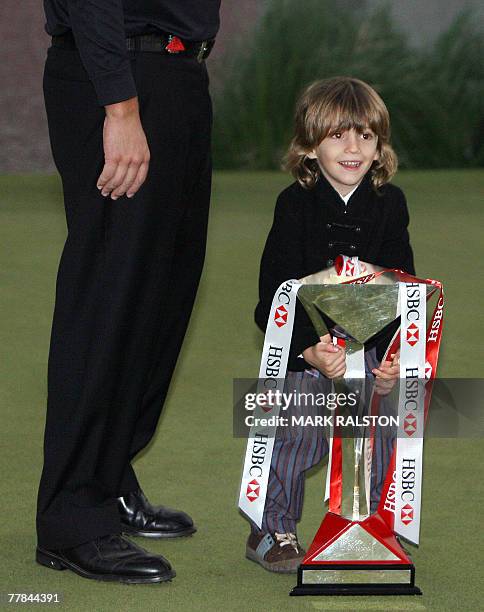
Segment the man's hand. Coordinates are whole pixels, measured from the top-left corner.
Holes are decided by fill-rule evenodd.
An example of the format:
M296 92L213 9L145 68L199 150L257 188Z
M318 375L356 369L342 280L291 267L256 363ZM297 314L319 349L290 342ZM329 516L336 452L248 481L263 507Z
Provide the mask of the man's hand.
M390 355L391 361L385 361L381 363L379 368L374 368L371 372L376 376L375 387L375 391L380 395L384 396L390 393L400 375L399 360L400 354L400 350L399 348L395 354Z
M306 349L302 352L305 361L320 371L327 377L331 379L342 377L346 371L345 354L345 350L341 347L332 344L331 334L327 334L320 338L320 342Z
M105 164L96 186L102 191L103 196L111 195L113 201L125 194L129 197L133 196L145 181L148 171L150 154L145 134L142 127L139 115L138 100L137 97L122 102L105 106L106 115L104 123L103 138Z

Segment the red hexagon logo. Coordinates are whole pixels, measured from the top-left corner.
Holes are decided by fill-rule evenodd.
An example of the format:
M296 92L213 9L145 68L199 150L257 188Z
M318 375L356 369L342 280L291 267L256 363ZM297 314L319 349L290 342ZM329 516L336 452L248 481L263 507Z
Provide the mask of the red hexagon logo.
M401 508L401 521L406 525L407 525L413 521L414 516L414 512L413 507L409 504L407 504Z
M247 487L246 496L250 502L252 502L256 500L259 496L260 492L260 486L257 480L253 478L253 480L249 482Z
M280 305L282 306L277 307L275 312L274 319L275 322L278 327L280 327L284 326L287 322L288 313L285 307L286 306Z
M414 414L409 413L405 418L403 427L405 432L408 436L412 436L417 430L417 419Z
M407 342L410 346L414 346L418 341L419 339L419 331L417 326L413 323L408 326L406 334L406 338Z

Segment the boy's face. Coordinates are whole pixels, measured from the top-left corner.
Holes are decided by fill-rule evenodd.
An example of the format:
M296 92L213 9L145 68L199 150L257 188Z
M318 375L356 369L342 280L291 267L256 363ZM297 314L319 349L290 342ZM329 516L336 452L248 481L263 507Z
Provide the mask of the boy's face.
M316 148L308 154L309 158L317 160L323 174L338 193L344 196L355 188L369 169L374 161L380 156L377 150L378 138L369 128L360 133L353 128L346 131L331 131Z

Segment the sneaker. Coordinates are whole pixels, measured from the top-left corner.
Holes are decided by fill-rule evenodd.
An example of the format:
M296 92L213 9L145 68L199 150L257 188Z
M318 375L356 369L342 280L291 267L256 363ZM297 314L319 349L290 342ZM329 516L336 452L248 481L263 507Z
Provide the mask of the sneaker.
M298 542L296 534L292 533L276 533L272 534L270 533L258 535L251 533L247 541L246 550L246 557L251 560L261 565L265 569L269 571L281 573L296 573L298 568L306 554Z

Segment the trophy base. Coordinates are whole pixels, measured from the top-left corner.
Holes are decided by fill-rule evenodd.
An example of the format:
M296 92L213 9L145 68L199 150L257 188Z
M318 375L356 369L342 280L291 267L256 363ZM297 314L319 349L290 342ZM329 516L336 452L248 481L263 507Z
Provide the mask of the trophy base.
M309 584L295 586L290 593L290 596L306 596L310 595L327 596L362 596L385 595L422 595L421 591L417 586L413 586L409 584L363 584Z
M309 549L307 554L298 570L298 584L289 594L293 596L321 595L422 595L421 591L415 584L415 568L393 533L380 516L376 513L363 521L351 521L333 513L328 512Z

